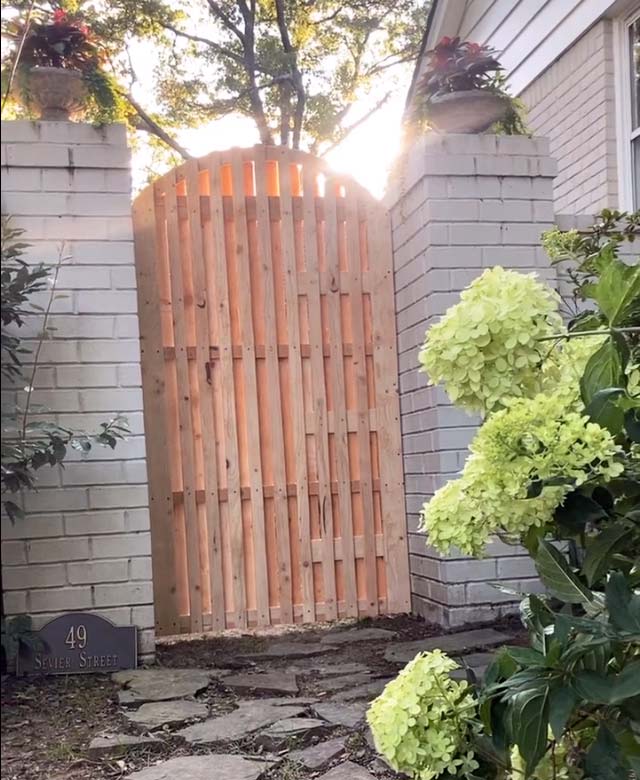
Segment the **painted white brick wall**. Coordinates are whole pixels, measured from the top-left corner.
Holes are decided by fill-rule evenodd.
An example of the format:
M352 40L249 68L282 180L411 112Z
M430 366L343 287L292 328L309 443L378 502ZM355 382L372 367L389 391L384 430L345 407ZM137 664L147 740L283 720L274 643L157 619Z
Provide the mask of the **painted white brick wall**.
M25 228L24 240L31 244L29 260L55 263L63 241L66 259L59 275L58 291L65 297L55 302L50 324L57 329L54 338L43 345L33 402L43 404L61 425L89 430L119 413L127 415L132 436L113 451L97 447L87 459L71 451L64 468L40 470L39 490L23 496L27 518L14 524L2 518L2 564L7 614L29 613L38 627L62 611L90 610L120 623L139 626L140 655L150 657L154 650L154 630L147 481L144 442L130 193L129 153L123 125L101 127L63 122L2 122L2 213L11 215L14 226ZM39 325L35 318L24 328L35 337Z
M498 264L526 272L534 271L555 285L557 280L540 245L540 234L554 223L552 180L557 170L545 138L431 134L416 141L397 168L388 201L392 218L405 481L413 611L447 626L492 619L514 609L514 599L488 584L497 580L514 589L532 590L538 586L531 563L524 550L495 541L489 546L485 560L470 559L461 554L443 558L418 531L419 512L426 498L461 470L479 420L454 407L441 387L429 387L426 376L418 371L418 353L426 331L459 297L459 292L487 268Z
M520 95L528 109L528 124L535 133L549 138L551 155L558 161L558 174L554 184L555 209L558 213L591 214L606 208L616 208L618 203L617 165L616 156L614 46L611 20L605 19L596 24L553 63Z

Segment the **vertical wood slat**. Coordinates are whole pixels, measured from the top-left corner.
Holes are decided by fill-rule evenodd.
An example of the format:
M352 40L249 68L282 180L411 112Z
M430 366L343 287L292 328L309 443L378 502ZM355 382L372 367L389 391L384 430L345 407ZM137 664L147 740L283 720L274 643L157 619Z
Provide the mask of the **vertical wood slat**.
M190 621L191 632L202 632L202 589L200 583L200 549L196 492L196 483L191 399L190 394L189 367L187 357L187 339L184 304L184 297L175 172L174 176L162 178L160 188L164 196L168 247L171 260L170 277L172 312L174 325L176 370L178 386L178 411L179 415L187 550L187 563Z
M341 279L338 244L338 218L335 188L332 181L327 181L324 201L326 265L330 280L327 304L330 350L330 375L329 379L332 389L333 414L334 418L334 444L338 490L338 500L341 523L341 531L344 542L343 561L343 570L353 569L353 577L355 581L355 551L353 539L353 523L350 480L344 364L342 342L340 284ZM325 588L335 593L335 570L333 546L333 540L325 536L323 546L323 568Z
M307 155L284 149L259 147L214 154L172 172L139 196L134 211L146 426L148 431L150 496L156 615L159 634L202 630L203 590L211 593L212 611L203 620L212 629L374 614L382 607L394 613L409 609L409 582L397 389L397 356L393 323L394 308L389 219L385 211L352 181L340 178L341 189L321 162ZM160 263L168 252L175 349L165 356L162 343L160 307ZM176 445L169 454L166 377L172 380L177 408ZM207 555L200 571L199 520L195 492L204 478L200 520L206 518ZM181 459L180 501L174 506L171 482L171 456L175 450ZM275 521L275 546L267 547L264 496L272 497ZM382 549L374 524L373 475L380 478ZM288 496L295 496L300 536L292 556ZM348 438L357 439L357 499L353 494ZM352 499L362 503L364 525L357 543L358 577ZM178 577L188 584L189 615L180 617ZM374 394L377 447L370 448L369 392ZM259 414L271 447L266 456L273 466L263 471ZM366 309L360 253L362 241L369 259ZM373 385L366 369L365 340L373 339ZM198 192L200 168L209 173L209 195ZM343 228L346 234L347 269L340 269ZM279 352L279 329L285 326L288 351ZM300 336L303 323L309 351L303 361ZM303 584L300 598L293 600L292 578ZM326 265L320 272L320 233L322 229ZM187 537L186 550L175 545L184 525ZM314 470L317 483L310 497L308 467ZM384 550L384 576L377 580L380 550ZM283 414L288 418L293 440L284 437ZM317 174L327 175L326 188L316 189ZM340 322L350 312L349 336ZM260 302L252 301L252 289L262 290ZM192 285L195 302L182 300ZM342 312L341 297L349 296L349 306ZM269 605L270 586L279 603ZM257 387L258 376L265 376L267 387ZM282 375L288 389L285 397L279 384ZM319 501L318 521L310 501ZM186 342L195 322L194 344ZM256 333L264 350L256 355ZM314 584L314 565L323 580ZM304 287L297 279L304 264ZM331 354L325 362L326 334ZM354 370L345 370L344 353ZM229 284L238 291L231 302ZM358 579L366 590L358 596ZM220 396L213 402L213 384ZM301 295L307 296L301 313Z
M242 628L247 626L244 554L238 440L235 400L232 339L227 268L228 262L225 235L222 168L218 155L210 155L208 165L211 206L211 229L213 233L214 252L213 275L215 294L220 358L221 384L224 389L223 396L226 467L226 476L228 492L227 517L232 561L230 566L233 592L233 622L236 627Z
M253 562L255 569L257 620L260 626L270 624L266 538L262 472L260 449L259 419L253 322L250 264L243 159L239 149L234 149L231 153L236 262L240 279L244 284L239 296L240 331L243 351L242 360L246 408L247 451L249 466L250 499L253 541Z
M367 206L367 236L369 248L370 272L374 280L372 292L372 317L373 357L378 425L377 430L381 487L380 491L387 586L387 608L390 613L407 612L411 609L409 564L405 507L405 499L398 387L398 360L395 328L389 327L395 318L395 299L390 221L389 216L379 204L371 202Z
M176 547L173 538L173 505L170 464L162 447L168 438L167 410L165 400L164 359L157 264L155 192L153 187L148 187L135 201L132 211L135 246L138 307L139 312L141 364L149 492L153 585L155 609L155 624L158 635L178 633L180 625L177 598L177 567L174 558Z
M196 348L196 367L200 398L199 410L201 419L206 521L208 550L207 549L208 566L207 575L210 583L212 626L213 630L223 630L225 625L224 587L222 561L220 516L218 498L217 453L214 434L215 424L213 413L213 401L207 366L210 360L208 307L213 303L208 300L200 206L199 181L199 168L196 160L190 160L185 164L184 169L187 192L187 209L191 249L190 256L193 276Z
M276 304L274 284L272 246L268 194L274 183L269 180L273 172L267 168L268 163L264 147L259 147L255 150L248 150L248 155L255 158L256 204L258 242L262 273L265 314L265 332L268 405L272 450L277 563L280 614L282 623L293 623L293 601L291 567L291 551L289 527L284 438L282 420L282 405L280 389L279 364L277 345Z
M353 186L348 184L346 188L346 214L347 252L349 265L348 290L350 300L351 322L353 338L354 378L356 386L357 412L357 440L360 480L360 492L364 514L364 560L366 595L370 615L378 614L378 597L375 535L374 522L373 488L369 420L369 410L365 348L363 295L361 278L360 235L357 197Z
M290 173L290 156L287 149L276 149L275 158L278 162L279 170L283 266L285 279L285 300L289 355L288 361L290 380L294 437L297 496L297 511L301 554L303 601L303 620L312 623L315 619L315 602L313 576L311 534L306 443L306 426L303 391L302 357L300 346L300 333L299 310ZM325 604L329 615L337 614L335 587L325 594Z

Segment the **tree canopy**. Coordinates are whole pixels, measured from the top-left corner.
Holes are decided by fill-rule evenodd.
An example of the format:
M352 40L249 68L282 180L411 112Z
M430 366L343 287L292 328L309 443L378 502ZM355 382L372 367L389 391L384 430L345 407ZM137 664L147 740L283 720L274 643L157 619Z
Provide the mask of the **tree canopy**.
M81 13L109 49L111 65L131 106L132 124L149 131L186 157L186 151L173 141L174 130L198 125L232 114L247 116L255 122L260 140L321 153L341 142L351 131L384 104L410 70L409 64L416 58L429 4L418 0L178 0L110 0L106 3L65 0L48 4L51 9L62 7L72 13ZM9 2L2 5L24 14L32 5L32 0ZM355 120L349 111L356 100L366 107ZM136 73L139 63L152 55L153 67L143 61L145 75ZM144 90L136 87L137 79L144 83Z

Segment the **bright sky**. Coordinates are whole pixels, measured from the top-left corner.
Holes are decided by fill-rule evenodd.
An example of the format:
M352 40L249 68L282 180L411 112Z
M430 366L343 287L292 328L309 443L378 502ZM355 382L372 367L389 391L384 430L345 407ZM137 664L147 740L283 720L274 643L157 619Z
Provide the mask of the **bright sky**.
M400 124L412 68L406 65L403 82L406 86L402 88L397 88L398 74L393 74L388 84L378 84L379 93L355 104L347 117L347 124L351 124L370 109L381 94L393 88L393 94L386 104L352 132L344 142L327 154L325 159L337 170L350 174L376 197L381 198L385 191L388 172L398 151L400 138ZM251 146L258 142L258 136L253 122L248 118L240 116L229 116L203 127L186 130L176 134L177 140L191 153L197 156L203 156L212 151L222 150L236 146ZM149 90L144 88L153 78L154 51L148 43L136 46L135 57L135 69L140 80L134 89L135 95L145 107L151 107ZM133 155L134 185L137 189L144 185L144 153L138 153Z

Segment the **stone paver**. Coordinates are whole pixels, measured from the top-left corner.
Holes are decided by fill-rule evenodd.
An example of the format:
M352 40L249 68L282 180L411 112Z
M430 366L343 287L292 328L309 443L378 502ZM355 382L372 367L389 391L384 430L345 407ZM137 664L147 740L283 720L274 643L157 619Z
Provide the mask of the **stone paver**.
M313 643L287 642L282 642L274 643L262 651L246 653L243 657L259 660L274 659L283 659L288 658L293 659L309 657L331 652L337 651L339 647L332 645L323 645L319 643Z
M306 707L319 701L317 697L269 697L267 698L261 698L260 702L264 704L271 704L275 706L289 706L298 705L302 707Z
M367 665L357 662L339 662L333 663L329 662L327 663L312 663L308 666L303 666L297 665L288 668L298 674L317 674L323 677L357 674L368 671Z
M191 744L202 744L238 740L279 720L304 714L304 707L296 705L280 706L257 699L250 701L241 701L237 709L227 714L208 719L180 730L176 733Z
M346 761L330 770L326 773L320 776L319 780L373 780L374 776L363 767L351 761Z
M386 629L374 628L359 628L356 627L341 631L332 631L328 633L320 640L322 644L337 645L354 643L367 641L368 642L387 641L395 638L398 636L397 632Z
M466 655L452 658L463 667L451 673L451 676L456 679L466 679L466 671L468 667L474 672L477 678L481 678L484 674L488 666L493 660L495 656L491 653L473 653Z
M252 673L241 673L228 675L224 677L224 685L232 689L240 692L253 690L259 693L272 694L279 694L298 693L298 686L295 674L285 671L279 671L275 671L251 674Z
M262 761L250 760L238 755L216 754L188 756L173 758L129 775L127 780L185 780L258 780L268 768L270 763Z
M293 751L288 754L288 758L301 764L309 769L316 770L320 770L328 764L329 762L343 754L345 749L345 737L337 737L300 750Z
M391 678L378 679L344 690L338 692L332 696L332 700L338 702L346 702L361 699L371 700L378 696L383 690Z
M197 718L206 718L208 714L208 708L205 703L187 700L171 700L173 701L145 703L136 710L128 710L124 713L126 718L132 723L138 726L150 729L160 728L164 726L178 725L185 721Z
M325 736L331 727L326 721L308 717L292 717L274 723L258 735L255 740L257 744L268 750L279 750L293 740L300 741L307 741L315 737Z
M316 683L317 687L322 691L327 693L339 691L347 688L351 688L371 681L371 676L369 672L361 672L356 674L352 674L334 677L321 678Z
M163 741L155 737L149 736L139 736L123 734L116 734L112 735L96 737L91 740L88 751L90 756L95 757L106 755L125 753L129 748L140 746L163 746Z
M117 683L127 687L119 695L120 704L129 704L176 699L194 695L208 686L215 673L208 670L159 668L160 669L148 669L130 670L113 674L112 679Z
M354 728L364 721L368 706L368 702L341 703L337 703L330 701L315 704L312 709L317 716L326 720L330 723L350 728Z
M384 659L390 662L404 665L414 658L417 653L436 649L440 649L444 652L452 654L460 654L472 649L496 646L506 644L513 638L492 629L487 628L461 632L453 634L401 643L394 643L385 650Z

